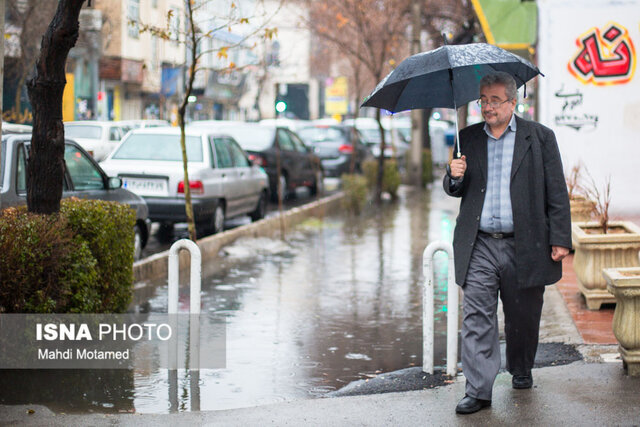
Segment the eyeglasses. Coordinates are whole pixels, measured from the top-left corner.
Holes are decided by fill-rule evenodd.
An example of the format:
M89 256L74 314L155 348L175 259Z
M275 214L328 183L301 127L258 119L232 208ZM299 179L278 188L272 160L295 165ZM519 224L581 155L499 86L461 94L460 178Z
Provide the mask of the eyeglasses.
M497 109L499 107L503 104L510 101L509 99L508 99L504 101L495 101L489 102L485 100L479 99L478 101L477 99L477 104L482 108L489 106L493 109Z

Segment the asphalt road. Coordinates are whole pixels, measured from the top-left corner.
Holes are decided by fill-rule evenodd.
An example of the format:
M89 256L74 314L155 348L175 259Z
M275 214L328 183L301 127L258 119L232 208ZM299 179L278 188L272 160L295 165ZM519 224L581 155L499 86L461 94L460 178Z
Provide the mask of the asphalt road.
M150 238L142 253L143 258L168 250L173 242L183 238L188 238L187 223L181 223L175 224L172 236L159 232L160 227L159 223L153 223L152 225ZM288 210L293 208L316 200L316 196L312 196L307 188L300 188L295 191L295 196L289 198L284 202L283 209ZM225 221L225 229L231 229L252 222L248 216L242 216ZM339 179L325 178L325 190L322 196L330 195L338 191L339 183ZM270 201L267 207L266 217L276 216L278 212L278 204Z

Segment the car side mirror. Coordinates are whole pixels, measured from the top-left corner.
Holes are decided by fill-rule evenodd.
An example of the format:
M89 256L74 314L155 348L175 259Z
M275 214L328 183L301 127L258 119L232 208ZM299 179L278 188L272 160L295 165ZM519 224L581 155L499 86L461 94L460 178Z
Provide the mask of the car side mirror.
M121 178L117 177L109 177L108 180L108 188L111 189L117 189L122 187L122 182Z

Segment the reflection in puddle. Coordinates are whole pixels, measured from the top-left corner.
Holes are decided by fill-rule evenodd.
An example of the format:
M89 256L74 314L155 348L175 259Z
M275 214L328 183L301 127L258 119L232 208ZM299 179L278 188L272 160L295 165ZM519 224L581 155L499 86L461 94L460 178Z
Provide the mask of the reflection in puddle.
M268 239L244 239L224 249L216 274L202 279L202 311L225 320L227 325L227 367L220 370L202 370L198 373L180 370L172 376L167 370L144 369L114 373L67 371L55 374L38 371L21 371L2 375L0 403L42 403L59 412L141 412L162 413L178 411L223 409L253 406L281 401L320 397L353 381L421 364L422 353L422 252L429 242L440 239L451 241L456 205L447 200L438 187L432 193L403 189L399 202L371 209L359 218L328 217L322 221L312 220L288 232L287 242ZM440 253L435 260L436 288L435 365L443 365L446 345L445 329L447 258ZM159 288L148 305L151 312L167 312L167 288ZM188 286L181 289L179 310L189 310Z

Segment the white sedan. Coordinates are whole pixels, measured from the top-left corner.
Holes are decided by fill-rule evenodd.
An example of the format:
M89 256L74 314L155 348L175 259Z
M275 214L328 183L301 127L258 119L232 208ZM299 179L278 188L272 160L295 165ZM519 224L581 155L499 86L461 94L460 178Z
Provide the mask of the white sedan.
M121 125L113 122L105 121L94 121L88 120L86 121L73 121L64 123L65 136L74 140L86 150L96 161L100 161L104 159L110 154L126 133Z
M215 232L222 231L225 218L249 214L253 221L264 217L269 194L268 177L261 167L251 163L244 152L232 137L222 133L200 130L187 130L185 141L188 161L189 185L191 191L194 216L198 229ZM143 128L130 131L118 147L101 165L108 174L120 177L123 182L123 187L143 197L149 208L149 218L155 222L160 222L163 227L186 221L184 192L185 186L179 128Z

